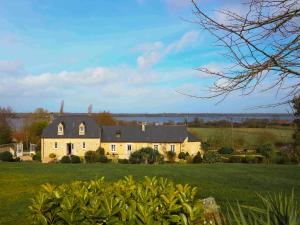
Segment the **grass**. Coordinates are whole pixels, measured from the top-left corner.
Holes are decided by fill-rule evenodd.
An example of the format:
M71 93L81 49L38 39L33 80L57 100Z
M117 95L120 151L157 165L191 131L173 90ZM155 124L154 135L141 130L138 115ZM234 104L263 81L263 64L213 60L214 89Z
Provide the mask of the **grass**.
M86 180L104 176L110 181L115 180L127 175L132 175L139 179L145 176L162 176L167 177L178 183L189 183L199 187L200 198L211 196L215 197L218 203L224 208L227 202L233 203L237 200L243 203L257 205L259 203L255 193L261 193L285 191L289 192L294 188L297 200L300 201L300 167L296 165L258 165L236 164L206 164L182 165L174 164L152 165L133 165L111 164L80 164L76 165L60 164L18 163L0 163L0 224L24 224L28 215L28 207L30 200L40 190L40 185L47 182L56 184L67 183L73 180Z
M232 130L232 135L233 139L238 138L243 138L247 147L254 146L258 143L264 142L266 140L271 142L278 143L278 142L285 143L293 143L294 128L282 127L280 128L234 128L231 130L231 128L190 128L189 130L192 132L203 141L207 141L210 138L216 137L220 137L224 139L224 142L230 142L231 138L231 132Z

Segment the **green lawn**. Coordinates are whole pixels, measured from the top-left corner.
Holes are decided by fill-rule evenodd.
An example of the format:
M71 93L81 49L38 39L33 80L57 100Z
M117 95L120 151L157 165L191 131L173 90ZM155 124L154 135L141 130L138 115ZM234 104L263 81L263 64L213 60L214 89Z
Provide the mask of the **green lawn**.
M219 204L223 206L228 202L233 202L238 199L241 203L258 204L255 193L264 193L277 191L285 191L289 192L294 188L297 200L300 201L300 166L294 165L258 165L236 164L216 164L184 165L174 164L152 165L133 165L111 164L80 164L76 165L60 164L18 163L0 163L0 224L24 224L27 217L29 201L39 189L41 184L48 182L58 184L69 182L73 180L85 180L105 176L107 180L115 180L126 175L134 175L138 180L144 176L162 176L170 178L176 182L187 183L198 186L200 190L200 197L214 196Z
M293 139L294 129L287 127L281 128L234 128L231 130L231 128L190 128L189 130L195 134L199 138L203 141L207 141L210 138L218 137L226 143L231 141L231 132L233 139L240 138L244 138L246 147L251 148L251 146L254 146L261 142L268 141L276 143L276 142L287 143L292 143Z

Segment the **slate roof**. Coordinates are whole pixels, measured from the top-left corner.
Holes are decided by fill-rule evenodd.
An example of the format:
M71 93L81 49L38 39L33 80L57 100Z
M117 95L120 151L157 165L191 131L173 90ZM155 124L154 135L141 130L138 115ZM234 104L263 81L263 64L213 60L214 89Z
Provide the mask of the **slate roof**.
M44 129L42 134L42 138L100 138L100 135L101 129L98 124L94 121L92 117L87 115L62 115L54 118L54 120ZM59 135L57 134L57 130L59 123L63 123L64 127L64 135ZM83 122L85 125L85 135L79 135L79 125Z
M42 138L101 138L101 142L142 142L159 143L163 142L168 143L181 143L188 137L190 141L198 141L196 137L187 131L187 127L183 126L155 125L145 125L145 131L142 131L142 126L134 125L126 125L104 126L99 126L96 122L91 116L85 115L62 115L56 117L43 131ZM57 130L59 123L63 123L64 127L64 135L58 135ZM83 122L85 125L85 135L79 135L79 125Z
M145 131L143 131L141 126L123 125L125 126L102 126L103 131L101 138L102 142L150 142L154 143L165 142L179 143L184 141L188 135L187 130L185 126L175 126L153 125L145 125ZM120 131L120 136L116 135Z

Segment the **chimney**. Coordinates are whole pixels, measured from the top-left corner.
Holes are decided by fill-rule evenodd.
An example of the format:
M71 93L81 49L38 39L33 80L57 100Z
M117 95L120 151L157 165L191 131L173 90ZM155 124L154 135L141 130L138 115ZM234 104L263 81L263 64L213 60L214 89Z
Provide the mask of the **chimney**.
M142 132L145 132L146 124L144 123L142 123Z

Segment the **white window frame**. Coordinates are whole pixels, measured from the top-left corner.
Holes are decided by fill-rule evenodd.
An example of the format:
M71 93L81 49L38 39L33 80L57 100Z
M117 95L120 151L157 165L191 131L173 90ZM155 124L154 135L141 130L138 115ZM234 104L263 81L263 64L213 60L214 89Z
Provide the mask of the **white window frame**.
M112 153L116 153L117 151L116 144L111 144L111 151ZM114 145L114 149L113 147Z
M175 152L175 144L170 144L170 151Z
M159 145L157 144L153 144L153 149L158 151L159 149ZM158 148L155 147L156 145L157 147Z
M134 149L132 147L134 146L130 143L126 145L126 150L130 152ZM128 147L130 146L130 151Z
M82 142L82 148L85 149L86 149L86 142Z
M54 142L54 149L58 149L58 143L56 142Z

